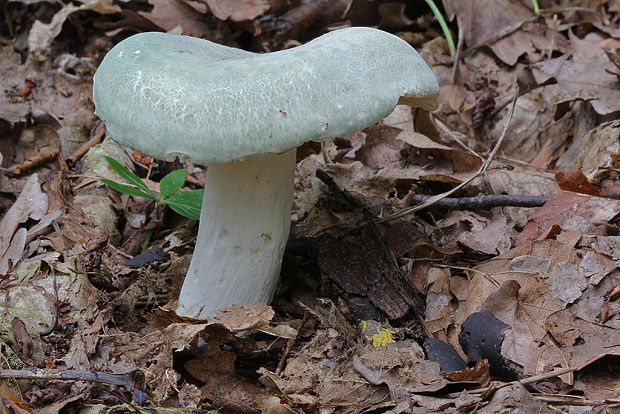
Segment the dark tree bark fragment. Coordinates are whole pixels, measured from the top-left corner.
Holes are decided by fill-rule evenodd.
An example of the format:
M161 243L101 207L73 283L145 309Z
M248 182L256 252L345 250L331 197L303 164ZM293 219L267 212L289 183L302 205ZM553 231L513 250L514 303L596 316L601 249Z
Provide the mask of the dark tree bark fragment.
M322 272L344 291L345 295L367 296L374 306L386 313L390 319L400 319L413 310L420 322L424 314L424 297L398 265L388 246L383 239L374 221L375 217L347 192L340 189L326 173L318 169L317 177L327 184L334 193L343 198L344 204L355 206L361 211L368 225L348 233L339 238L328 235L321 238L318 243L318 263Z

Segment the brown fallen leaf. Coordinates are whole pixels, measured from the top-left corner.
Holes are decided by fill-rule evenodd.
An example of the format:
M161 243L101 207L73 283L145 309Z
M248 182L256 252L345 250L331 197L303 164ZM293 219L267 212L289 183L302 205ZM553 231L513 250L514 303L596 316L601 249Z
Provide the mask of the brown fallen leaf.
M168 32L178 27L182 30L180 34L197 37L206 36L216 42L218 38L218 34L210 28L204 20L207 7L202 3L183 0L149 0L149 4L153 5L153 9L147 12L141 11L137 13L148 19Z
M378 10L381 20L379 27L383 30L390 30L401 29L411 25L416 22L412 20L405 13L406 3L390 2L379 4Z
M190 375L196 379L203 382L208 382L208 378L222 374L234 376L235 374L235 367L234 363L236 359L236 354L232 352L222 351L213 346L213 350L188 361L184 365L185 368Z
M556 173L556 178L558 181L558 185L561 190L596 196L600 196L600 193L596 187L590 183L582 172L578 170L572 170L565 173L561 172Z
M178 395L179 403L182 408L198 408L199 405L202 398L202 394L196 385L185 382L180 388L179 386Z
M360 355L354 355L352 361L354 369L368 382L376 386L386 385L389 391L390 397L397 405L390 411L395 413L412 412L415 406L419 405L428 409L441 410L452 406L453 402L447 399L431 397L417 394L419 392L431 392L442 388L446 382L440 373L439 365L433 362L423 360L423 352L417 344L412 346L411 341L403 341L380 351L375 350L368 352L364 352Z
M495 392L490 402L485 408L489 412L496 412L520 410L526 412L544 414L552 414L556 412L536 399L526 390L525 386L517 382L502 388Z
M437 258L441 258L463 252L455 243L445 243L440 244L432 240L413 223L406 221L399 221L389 225L385 231L384 238L394 255L397 259L406 256L413 259L419 259L426 258L430 259Z
M513 242L517 236L513 223L503 214L496 214L483 215L471 212L463 211L452 211L444 218L438 221L437 224L443 234L449 242L456 242L462 247L482 254L495 255L507 252L512 246Z
M491 380L491 376L489 370L489 365L487 360L481 360L476 363L474 367L468 367L461 371L449 373L446 374L446 378L450 379L452 381L459 382L463 381L470 382L474 382L479 383L481 387L485 387L489 384Z
M279 17L274 21L269 21L261 22L261 30L267 31L276 30L284 30L295 34L306 33L309 29L329 26L332 23L343 20L344 16L350 9L353 0L302 0L294 7Z
M8 413L17 414L34 414L34 411L30 408L26 402L25 402L9 388L6 384L2 383L0 386L0 409L2 410L2 414L10 414Z
M84 3L79 6L71 4L66 5L55 14L49 23L43 23L39 20L35 21L28 35L28 47L29 51L34 58L40 61L44 61L47 59L51 45L54 40L61 32L63 24L72 13L82 10L90 10L106 14L120 12L121 10L120 6L113 4L111 0L98 0L90 2Z
M569 43L565 36L553 28L544 24L531 24L504 37L490 44L490 47L498 58L508 65L513 65L517 64L518 60L522 55L526 54L529 61L533 63L541 61L551 52L559 51L564 54L569 51Z
M440 144L421 134L409 131L402 131L396 138L407 143L420 152L422 157L427 157L426 162L436 160L440 160L444 159L450 161L452 165L452 172L456 173L465 171L470 172L479 168L482 163L482 160L467 152ZM416 159L410 159L409 162L414 162Z
M219 373L205 378L205 384L199 388L203 398L210 400L214 406L221 408L229 412L234 412L251 413L258 412L257 399L268 396L269 392L264 388L238 375Z
M23 250L26 236L25 229L19 233L19 240L16 240L14 245L10 245L19 224L26 222L28 219L39 220L43 218L48 208L48 197L41 190L37 174L32 174L27 180L25 186L15 202L0 221L0 257L4 257L11 246L10 257L0 260L0 274L5 274L8 270L8 259L15 260L21 256L20 250Z
M201 332L206 328L207 324L192 324L174 323L165 327L164 332L167 338L170 342L171 346L174 351L181 351L185 349L197 336Z
M221 309L211 323L216 324L220 324L224 326L232 332L238 332L257 329L267 324L273 317L275 313L271 307L261 303L246 305L234 305L230 307Z
M24 250L26 246L27 230L24 228L19 228L14 234L10 245L6 251L4 255L0 260L0 275L4 275L17 264L24 254Z
M571 192L561 191L554 194L544 206L536 209L530 217L527 224L515 242L518 246L537 237L553 225L560 225L564 231L577 230L582 230L586 233L592 233L591 228L609 221L620 213L620 200L584 195Z
M257 400L257 404L261 411L261 412L277 414L285 414L304 413L301 409L294 410L289 404L282 402L280 398L276 396L267 396L265 397L259 397Z
M608 353L616 353L620 352L620 339L615 328L607 324L601 325L593 319L591 322L575 316L570 308L553 313L546 319L545 324L553 338L562 345L562 350L566 355L569 362L570 366L576 367L581 366L595 356ZM553 361L550 354L548 359Z
M587 398L591 400L610 400L617 399L620 389L620 382L617 374L614 370L615 362L619 356L620 352L611 350L613 351L606 351L592 358L583 365L575 379L574 389L583 394Z
M560 169L566 169L579 168L591 183L598 185L604 180L611 180L615 170L620 170L620 141L618 138L620 135L620 120L615 120L601 124L576 139L569 150L563 155L558 162Z
M205 0L211 13L217 18L224 21L229 19L236 22L250 20L252 20L262 15L269 10L271 6L268 0Z
M465 2L457 0L444 0L443 3L449 20L453 20L455 15L462 16L464 24L463 30L463 34L466 46L470 48L476 46L482 45L492 40L502 33L503 30L532 16L532 12L521 3L508 0L501 0L490 3L483 0L477 0Z
M539 85L553 79L559 86L556 96L556 103L578 100L588 100L596 112L601 115L605 115L620 111L620 89L617 84L617 77L605 69L611 70L615 67L603 50L598 46L600 39L596 39L588 44L589 51L581 54L566 55L542 62L534 66L532 72ZM578 45L580 40L571 34L571 41L572 45Z

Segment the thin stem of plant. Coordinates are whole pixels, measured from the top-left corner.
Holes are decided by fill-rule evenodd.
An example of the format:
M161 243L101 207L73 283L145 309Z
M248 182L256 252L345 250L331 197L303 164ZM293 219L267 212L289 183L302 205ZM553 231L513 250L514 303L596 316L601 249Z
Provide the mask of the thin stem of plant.
M441 13L433 1L434 0L425 0L427 4L437 19L439 24L446 39L451 56L455 57L455 47L453 39L450 31Z

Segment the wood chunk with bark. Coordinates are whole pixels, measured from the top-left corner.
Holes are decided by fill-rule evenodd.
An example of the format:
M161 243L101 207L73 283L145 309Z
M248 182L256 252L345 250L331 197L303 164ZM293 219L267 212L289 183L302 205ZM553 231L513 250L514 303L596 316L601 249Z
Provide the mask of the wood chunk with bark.
M367 310L355 308L356 298L367 297L377 309L381 310L392 320L401 318L413 311L421 332L425 331L423 324L425 298L423 293L419 291L399 266L374 221L374 215L346 190L340 189L330 176L321 170L317 170L317 177L330 187L333 196L343 199L341 205L360 212L368 224L360 228L346 233L338 238L327 234L318 240L318 264L323 273L340 288L352 312L368 314Z
M423 294L417 290L401 269L397 265L394 259L388 257L389 254L368 229L364 228L360 231L340 239L330 236L326 236L319 241L319 265L322 272L340 287L344 293L350 296L367 296L374 305L387 314L390 319L398 319L406 315L412 309L422 315L424 314L424 303Z

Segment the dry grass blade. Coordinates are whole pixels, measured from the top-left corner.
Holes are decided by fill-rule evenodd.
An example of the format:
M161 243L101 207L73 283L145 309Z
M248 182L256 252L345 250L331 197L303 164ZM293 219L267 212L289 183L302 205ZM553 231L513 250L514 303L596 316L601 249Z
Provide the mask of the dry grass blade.
M519 383L523 385L526 385L556 377L570 373L571 373L579 369L578 367L568 367L554 370L549 372L510 382L499 383L482 388L476 389L469 391L473 394L485 394L491 391L496 391L502 388L510 385L515 383Z

